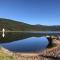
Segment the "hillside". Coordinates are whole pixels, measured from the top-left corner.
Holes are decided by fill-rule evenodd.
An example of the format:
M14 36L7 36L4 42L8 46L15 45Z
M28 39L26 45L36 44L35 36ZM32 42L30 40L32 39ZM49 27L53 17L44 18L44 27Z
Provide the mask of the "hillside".
M25 23L12 20L8 19L0 18L0 32L2 29L3 28L7 29L5 30L16 31L60 31L60 26L50 26L38 25L32 25Z

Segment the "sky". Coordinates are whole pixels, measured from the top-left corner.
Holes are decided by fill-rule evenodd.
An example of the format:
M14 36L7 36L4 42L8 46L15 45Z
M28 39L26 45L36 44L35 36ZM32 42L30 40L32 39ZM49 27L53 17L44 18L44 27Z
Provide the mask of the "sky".
M14 20L18 21L23 22L34 25L36 24L47 25L60 25L60 0L0 0L0 18L5 18Z

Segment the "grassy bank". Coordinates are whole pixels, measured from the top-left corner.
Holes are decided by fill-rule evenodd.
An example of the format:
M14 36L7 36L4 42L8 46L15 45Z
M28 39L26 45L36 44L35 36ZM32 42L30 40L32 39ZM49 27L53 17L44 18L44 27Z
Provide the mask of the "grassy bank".
M15 60L14 57L9 55L2 50L2 47L0 47L0 60Z

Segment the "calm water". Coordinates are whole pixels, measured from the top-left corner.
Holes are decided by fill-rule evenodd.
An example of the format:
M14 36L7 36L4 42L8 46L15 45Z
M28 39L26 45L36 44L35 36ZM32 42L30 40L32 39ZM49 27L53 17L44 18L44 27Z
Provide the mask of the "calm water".
M1 45L10 50L14 52L38 52L43 50L47 48L49 42L48 41L46 37L31 37L29 38L24 39L16 41L15 41L8 43L2 43Z
M60 36L60 33L56 33L52 34L48 33L42 33L44 34L40 33L13 33L9 32L11 33L5 33L5 35L6 35L3 39L1 35L3 33L0 33L0 45L1 45L6 48L14 52L38 52L43 50L47 48L47 47L51 47L52 46L51 42L50 44L46 37L43 36L50 35Z

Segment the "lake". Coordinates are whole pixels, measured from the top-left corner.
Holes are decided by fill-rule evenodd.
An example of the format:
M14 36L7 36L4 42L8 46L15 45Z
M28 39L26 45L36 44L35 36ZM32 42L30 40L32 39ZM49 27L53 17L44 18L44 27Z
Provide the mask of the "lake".
M12 51L17 52L38 52L46 48L47 48L48 42L47 38L43 37L32 37L28 38L21 40L16 41L8 43L3 43L2 45L6 48Z
M6 34L5 38L2 38L1 36L0 40L3 42L0 42L0 46L1 45L5 48L11 51L16 52L38 52L43 50L47 48L48 46L49 44L50 46L48 39L44 36L48 34L40 34L26 33L6 33Z

